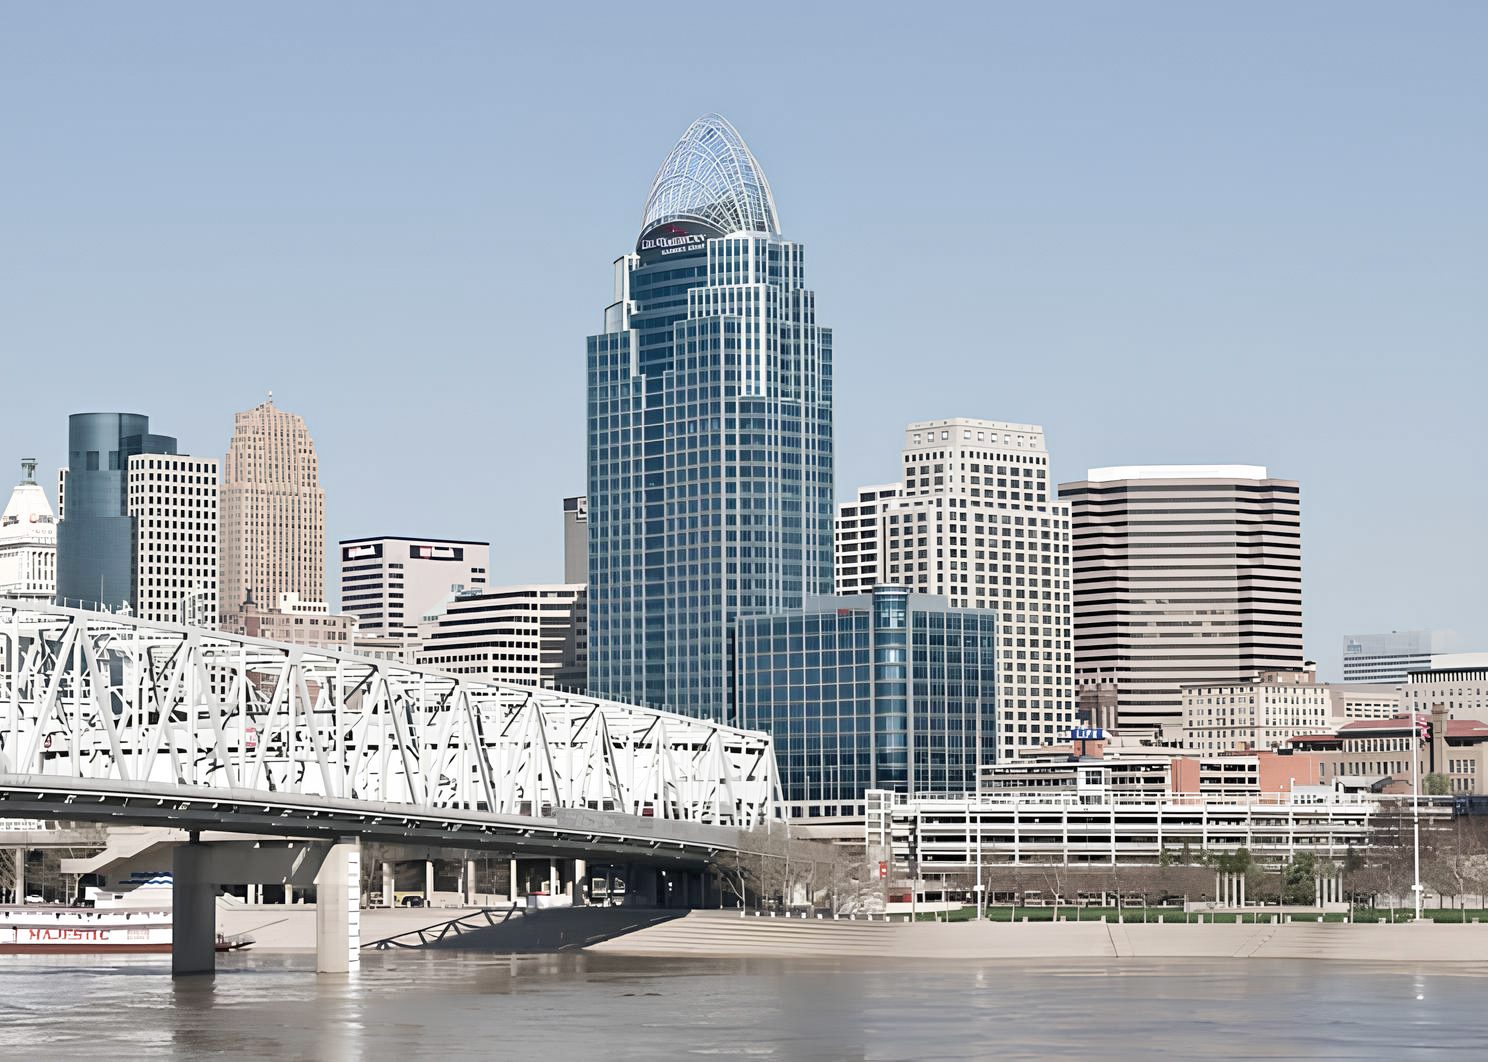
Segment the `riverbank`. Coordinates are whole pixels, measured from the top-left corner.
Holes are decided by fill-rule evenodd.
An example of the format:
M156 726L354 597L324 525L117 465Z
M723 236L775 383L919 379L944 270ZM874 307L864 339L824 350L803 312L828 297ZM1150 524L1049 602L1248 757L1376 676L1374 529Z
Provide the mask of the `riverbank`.
M743 917L734 912L698 912L596 944L587 951L621 955L814 958L831 957L956 960L1127 958L1333 959L1354 961L1488 963L1488 925L1318 923L1204 924L1026 923L875 923L847 921Z

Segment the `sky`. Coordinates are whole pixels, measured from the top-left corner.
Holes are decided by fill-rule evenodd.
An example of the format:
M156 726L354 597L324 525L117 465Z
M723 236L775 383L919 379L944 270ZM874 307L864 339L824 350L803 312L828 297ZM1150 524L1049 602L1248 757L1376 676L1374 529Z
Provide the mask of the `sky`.
M631 250L654 171L693 117L716 110L740 128L771 181L785 234L803 243L821 321L833 328L838 497L894 477L907 421L962 415L1044 425L1057 479L1080 479L1088 467L1145 463L1251 463L1302 483L1307 653L1335 676L1345 633L1450 628L1464 649L1488 649L1484 395L1488 377L1488 6L1479 3L749 4L252 3L0 3L0 477L35 455L50 489L65 458L67 414L90 410L140 411L191 454L223 455L235 413L265 398L306 417L320 454L330 540L385 533L491 540L496 583L561 579L561 498L584 491L585 336L600 330L615 258Z

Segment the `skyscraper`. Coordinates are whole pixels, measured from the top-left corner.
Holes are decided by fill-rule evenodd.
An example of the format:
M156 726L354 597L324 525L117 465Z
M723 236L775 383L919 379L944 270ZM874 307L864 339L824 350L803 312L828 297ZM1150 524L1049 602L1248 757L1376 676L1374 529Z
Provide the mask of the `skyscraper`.
M839 512L839 593L861 592L873 581L904 586L918 593L945 597L953 608L994 609L997 615L997 757L1004 758L1016 747L1045 744L1067 737L1075 715L1072 673L1069 510L1052 498L1048 454L1041 426L964 418L912 422L905 431L902 483L864 488L855 501L844 503Z
M271 396L267 402L235 416L235 428L223 467L221 495L221 574L219 590L225 629L241 630L239 611L249 593L261 607L276 606L282 594L293 593L306 602L325 602L324 495L318 477L318 463L314 443L301 416L276 409Z
M147 620L213 627L218 623L217 585L219 561L219 480L217 459L183 455L145 454L128 458L126 507L134 522L134 613Z
M706 115L691 124L660 168L646 203L636 250L615 261L615 300L605 311L605 331L588 339L588 493L590 622L589 687L597 695L661 704L685 714L720 718L728 701L730 628L736 615L800 607L806 595L831 591L833 475L830 332L816 323L814 294L805 287L804 248L782 236L772 195L764 174L737 131L718 115Z
M35 480L36 459L27 458L22 461L23 476L20 484L15 487L0 517L0 597L49 602L53 600L56 590L57 522L43 488Z
M128 472L131 457L147 454L176 454L176 438L151 434L147 415L123 413L82 413L69 417L69 463L59 480L57 582L57 603L76 607L116 609L136 602L134 553L135 519L128 507Z
M1119 726L1144 729L1182 725L1182 685L1246 682L1261 673L1303 666L1300 502L1297 482L1271 478L1262 466L1139 466L1092 469L1085 481L1060 484L1060 497L1070 503L1074 528L1075 674L1078 683L1115 683Z

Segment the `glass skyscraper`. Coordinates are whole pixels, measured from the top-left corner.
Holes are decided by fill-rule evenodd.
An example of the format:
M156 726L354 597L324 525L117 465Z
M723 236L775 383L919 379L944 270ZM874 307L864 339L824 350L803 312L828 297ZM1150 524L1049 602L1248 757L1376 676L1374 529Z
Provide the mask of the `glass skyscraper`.
M137 606L134 554L136 518L128 512L128 458L142 454L176 454L178 441L172 437L150 434L148 416L128 413L82 413L69 417L69 462L59 487L59 514L61 518L57 531L57 603L76 607L116 609L125 604Z
M660 705L693 716L723 718L729 706L729 641L733 619L741 613L799 609L807 595L831 592L833 477L830 332L816 323L814 294L805 287L803 247L782 237L769 183L737 131L718 115L705 115L690 126L659 169L645 207L636 250L615 261L615 300L605 311L605 331L588 339L588 495L590 627L589 686L594 694Z
M769 732L773 738L784 800L793 818L862 816L867 789L886 789L909 793L964 793L976 791L978 765L995 761L997 704L996 615L991 609L950 608L943 597L912 593L898 586L877 586L871 593L813 598L801 609L779 614L740 617L736 623L736 724Z

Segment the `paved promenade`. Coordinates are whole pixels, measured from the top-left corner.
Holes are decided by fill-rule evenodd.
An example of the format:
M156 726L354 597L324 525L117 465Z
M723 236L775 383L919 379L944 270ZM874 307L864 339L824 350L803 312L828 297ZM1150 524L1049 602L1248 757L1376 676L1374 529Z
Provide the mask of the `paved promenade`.
M1403 924L1291 923L1254 925L1208 924L1002 923L984 922L891 924L843 921L740 917L737 912L694 912L689 915L591 946L588 950L613 954L811 957L844 956L922 959L1188 958L1329 959L1393 962L1488 962L1488 924Z

